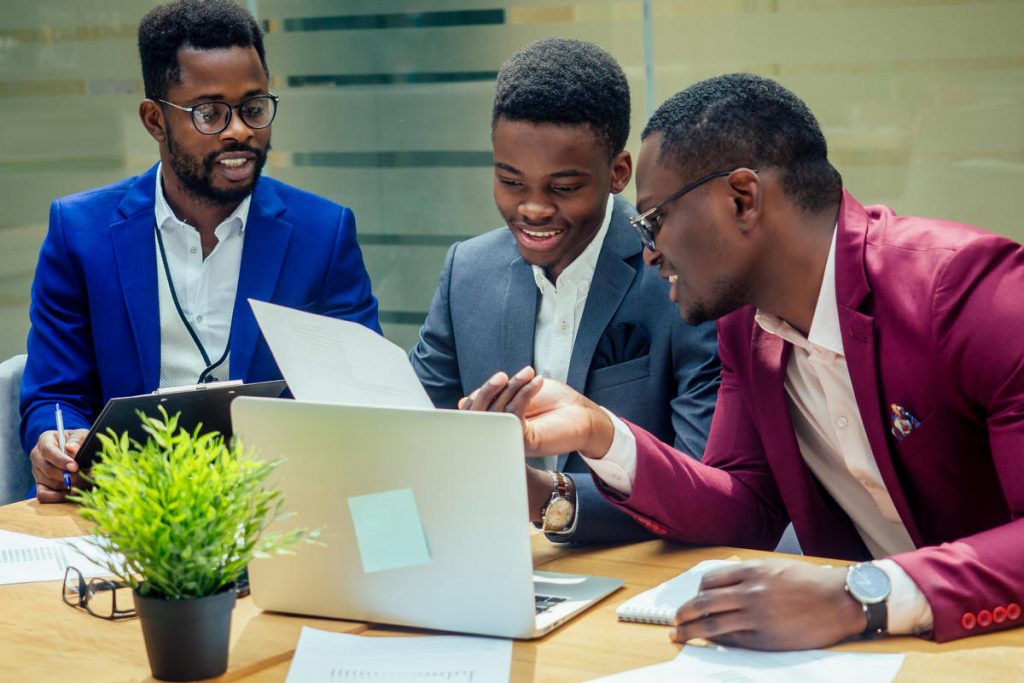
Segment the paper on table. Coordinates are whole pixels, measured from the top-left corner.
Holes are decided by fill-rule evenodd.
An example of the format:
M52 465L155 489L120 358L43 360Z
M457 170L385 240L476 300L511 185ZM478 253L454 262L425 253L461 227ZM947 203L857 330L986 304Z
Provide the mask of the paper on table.
M429 563L431 559L423 527L412 489L406 488L365 495L349 497L347 502L351 513L364 572L368 573Z
M432 409L433 405L415 374L404 350L376 333L359 324L249 299L259 326L294 397L304 401L340 404Z
M102 559L99 550L87 543L86 537L46 538L0 530L0 585L21 583L63 580L67 566L73 566L80 570L84 577L106 576L111 573L96 562Z
M679 683L790 683L797 680L804 683L892 683L904 659L904 654L872 654L815 650L787 652L763 652L734 648L685 646L677 658L672 661L594 680L589 683L652 683L669 680Z
M423 681L474 682L509 681L511 669L512 641L498 639L450 636L413 637L371 637L334 633L303 627L285 683L296 683L313 680L322 681L410 683Z

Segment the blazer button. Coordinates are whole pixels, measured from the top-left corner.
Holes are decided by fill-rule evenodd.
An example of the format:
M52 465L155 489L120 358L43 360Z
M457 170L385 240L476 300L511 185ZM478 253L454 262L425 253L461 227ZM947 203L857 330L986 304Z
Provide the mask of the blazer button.
M1015 603L1010 603L1006 608L1007 618L1011 620L1016 620L1020 618L1021 614L1021 608L1019 604Z
M998 606L993 609L992 613L993 621L998 624L1002 623L1006 620L1007 616L1007 609L1002 606Z
M961 622L961 626L966 630L973 630L975 627L977 622L976 618L974 614L970 612L966 612L962 615Z
M988 610L982 610L977 613L976 621L978 626L985 628L991 625L993 618L992 613Z

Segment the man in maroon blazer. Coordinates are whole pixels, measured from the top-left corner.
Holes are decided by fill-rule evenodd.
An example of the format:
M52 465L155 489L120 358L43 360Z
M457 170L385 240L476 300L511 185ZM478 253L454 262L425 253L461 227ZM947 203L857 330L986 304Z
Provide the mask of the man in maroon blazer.
M970 226L898 215L884 206L864 207L842 188L840 176L827 160L825 140L812 114L796 96L771 80L736 73L695 84L661 105L644 131L637 172L639 217L633 223L687 323L717 318L723 381L703 463L690 459L568 389L523 370L510 380L498 375L462 403L464 408L513 411L523 417L527 451L532 455L578 450L587 459L605 494L655 533L683 542L772 548L790 519L806 553L868 562L829 569L783 559L744 563L706 575L699 596L679 608L671 637L681 642L696 636L763 650L823 647L857 634L922 633L941 641L1022 625L1024 585L1024 249L1014 242Z

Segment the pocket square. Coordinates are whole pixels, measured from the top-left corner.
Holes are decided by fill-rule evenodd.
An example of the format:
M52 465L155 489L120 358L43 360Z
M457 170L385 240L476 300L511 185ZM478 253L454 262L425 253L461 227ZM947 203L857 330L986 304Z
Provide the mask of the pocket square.
M892 402L890 405L891 417L891 433L898 442L905 438L915 429L920 425L920 421L904 407Z
M650 352L650 339L645 330L637 325L626 323L621 323L608 329L599 341L594 353L591 365L592 370L614 365L640 357Z

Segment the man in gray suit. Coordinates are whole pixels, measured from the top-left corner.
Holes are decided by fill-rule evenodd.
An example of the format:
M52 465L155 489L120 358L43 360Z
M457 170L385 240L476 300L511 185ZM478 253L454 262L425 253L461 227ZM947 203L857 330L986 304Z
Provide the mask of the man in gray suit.
M642 263L642 244L627 223L636 210L619 195L632 177L632 158L624 148L629 134L629 87L620 65L598 46L574 40L546 39L524 47L504 64L498 76L492 119L495 203L508 226L452 246L417 346L409 353L413 366L435 405L450 409L499 370L510 375L529 364L546 376L559 379L698 459L702 456L714 406L720 373L714 325L683 326L666 294L668 285ZM584 461L576 453L529 463L527 478L531 520L542 523L552 541L622 542L647 538L649 533L600 497ZM488 410L469 401L468 409Z

